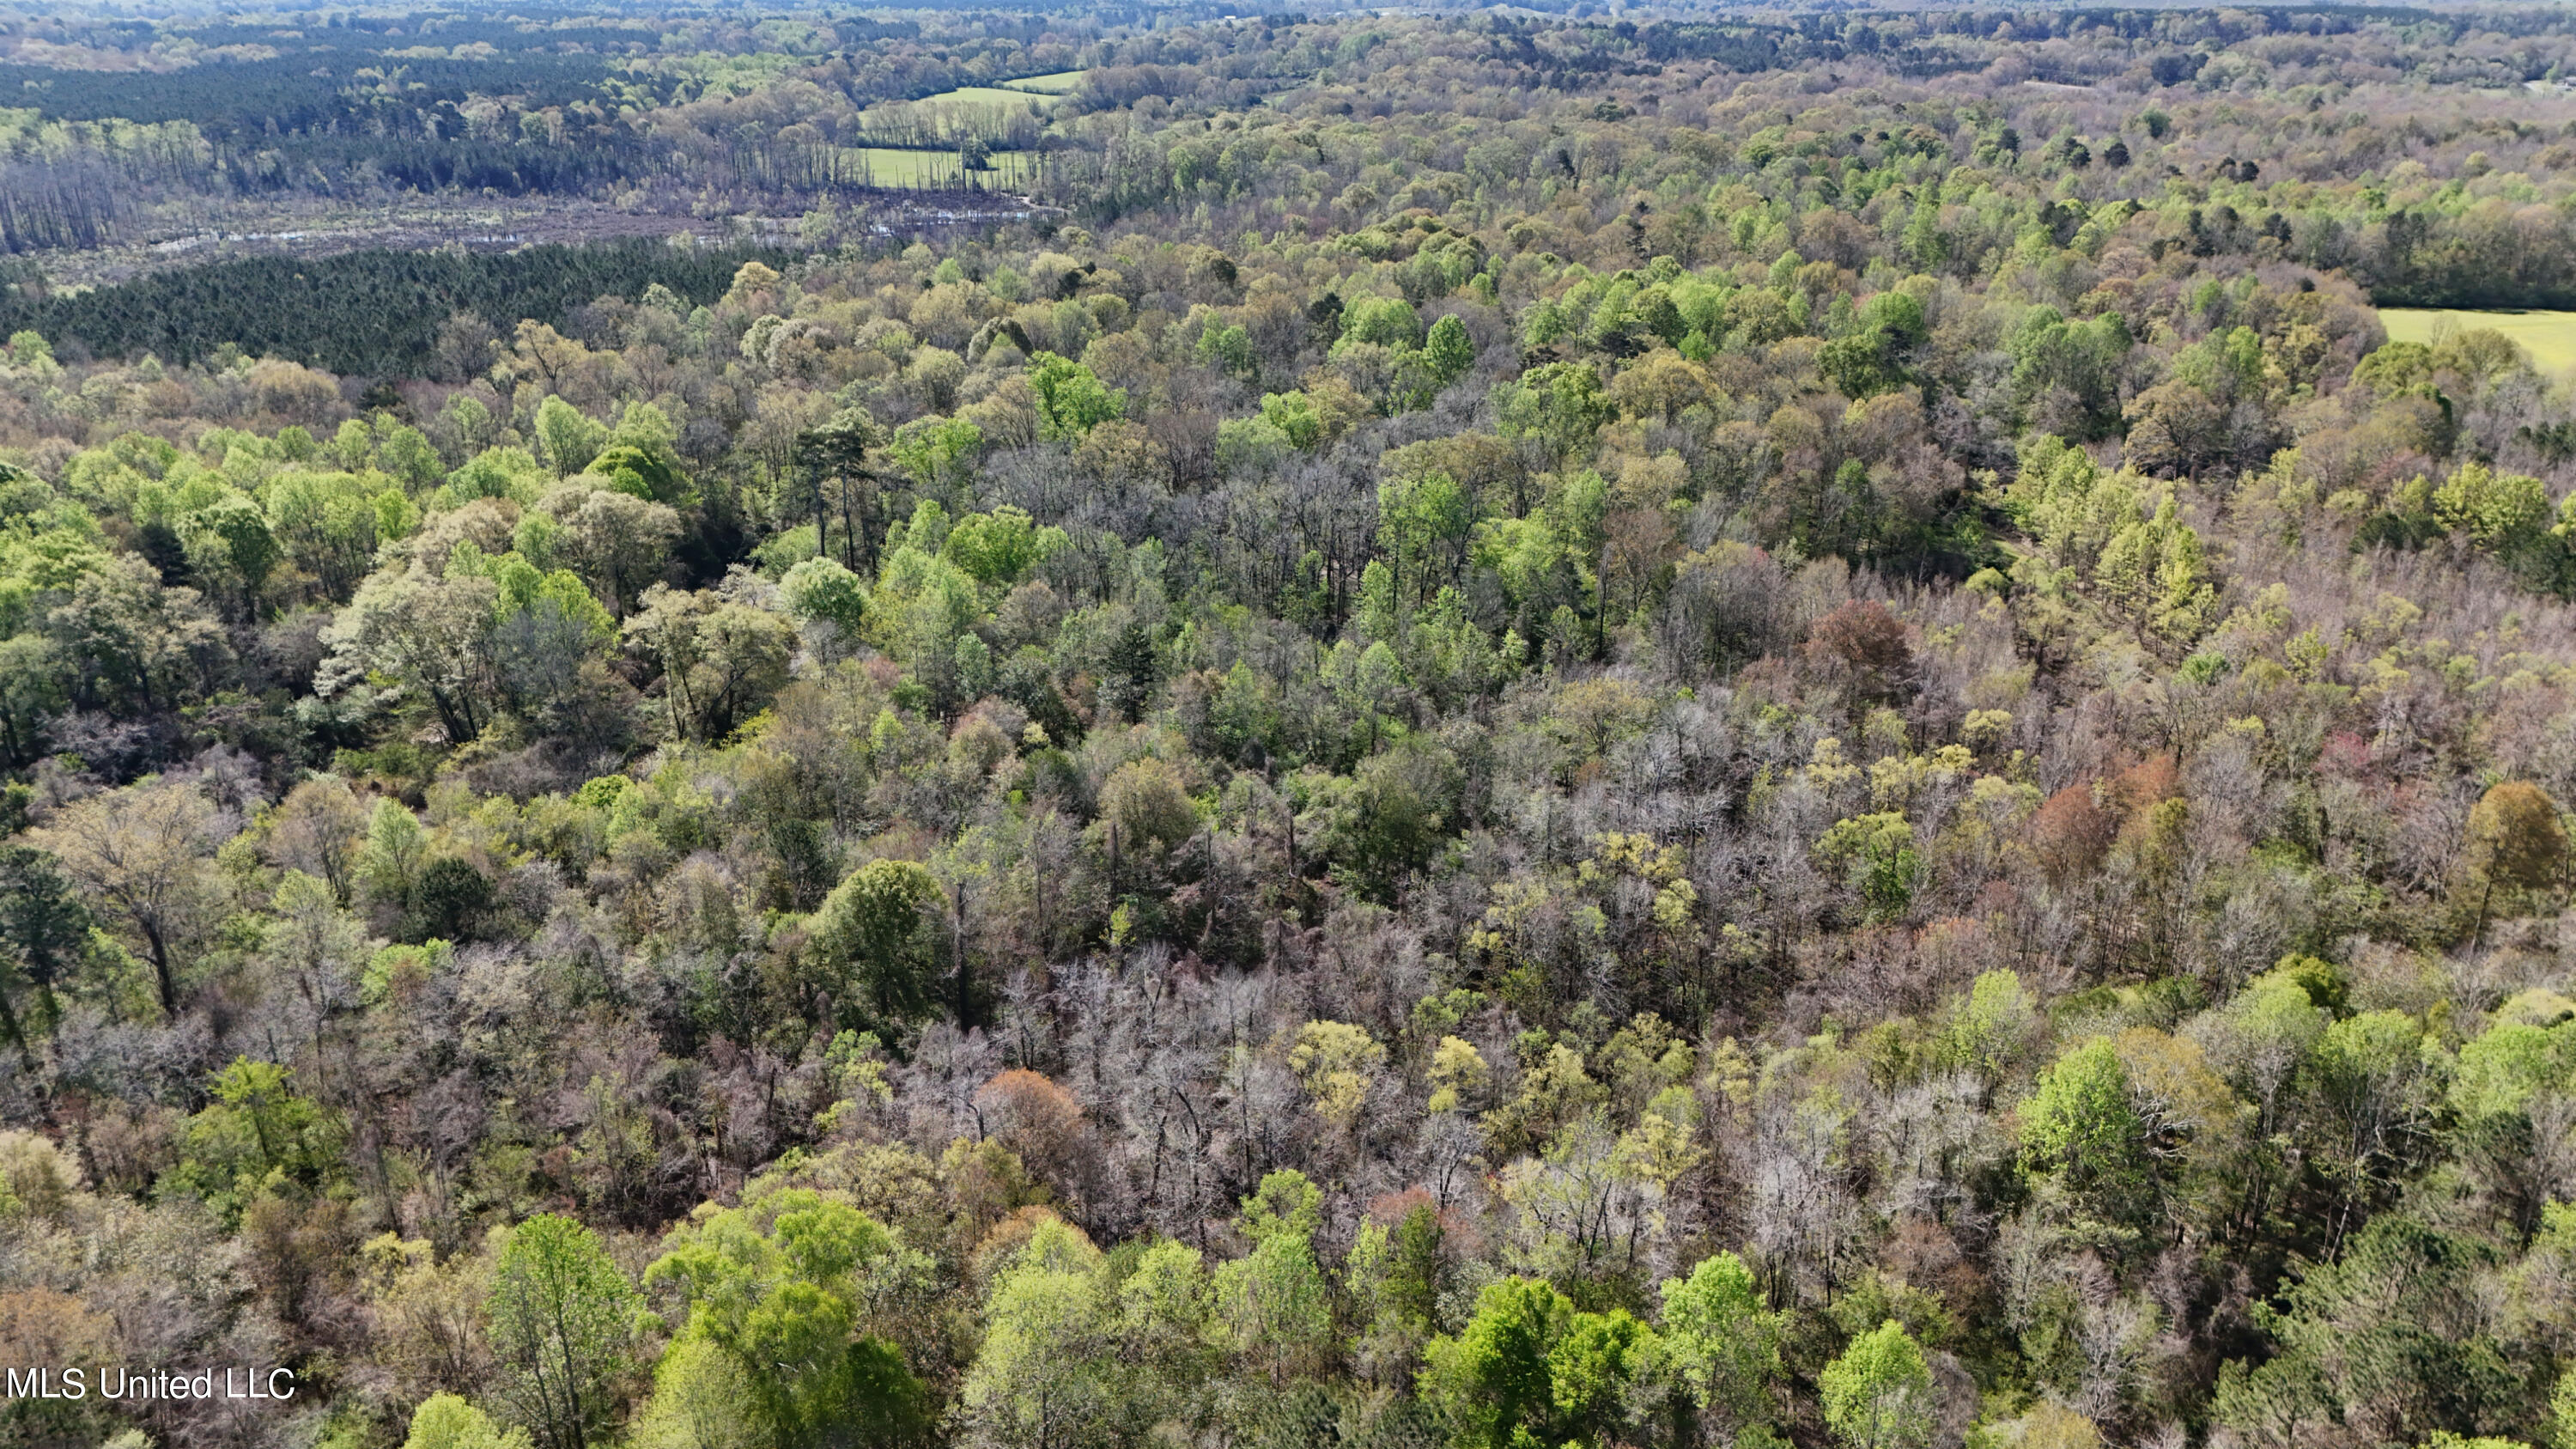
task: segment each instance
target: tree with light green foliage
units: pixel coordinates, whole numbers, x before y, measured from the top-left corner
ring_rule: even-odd
[[[1248,332],[1242,326],[1213,321],[1204,327],[1194,348],[1194,354],[1199,360],[1247,383],[1257,378],[1259,371],[1258,361]]]
[[[1608,398],[1595,367],[1583,362],[1551,362],[1529,369],[1517,381],[1497,385],[1496,398],[1504,435],[1534,437],[1560,458],[1569,458],[1588,443],[1600,429],[1616,417],[1616,407]]]
[[[483,450],[447,475],[444,483],[427,501],[442,511],[479,498],[505,498],[524,505],[535,501],[550,480],[547,469],[523,446],[495,446]]]
[[[647,1271],[646,1285],[670,1284],[680,1292],[686,1317],[670,1353],[697,1342],[710,1345],[729,1362],[730,1375],[697,1364],[674,1373],[669,1391],[736,1400],[751,1413],[757,1449],[818,1449],[838,1445],[896,1445],[918,1436],[925,1427],[925,1392],[895,1345],[869,1329],[867,1312],[928,1274],[929,1260],[902,1248],[887,1230],[848,1205],[796,1189],[706,1217],[676,1233],[674,1246]],[[688,1420],[707,1417],[709,1411],[686,1403],[670,1410]]]
[[[1214,1325],[1214,1294],[1199,1250],[1170,1239],[1156,1239],[1146,1244],[1117,1288],[1120,1352],[1135,1374],[1133,1393],[1167,1408],[1185,1398],[1211,1369],[1211,1331]]]
[[[1573,1304],[1545,1282],[1510,1277],[1481,1290],[1474,1315],[1458,1335],[1435,1338],[1427,1351],[1421,1384],[1421,1397],[1447,1420],[1455,1449],[1513,1449],[1525,1443],[1553,1444],[1554,1390],[1548,1370],[1549,1356],[1573,1317]]]
[[[781,581],[782,594],[790,610],[800,619],[828,623],[844,640],[857,641],[866,612],[867,592],[864,581],[835,559],[818,557],[802,560],[792,567]]]
[[[2072,1048],[2041,1073],[2031,1097],[2019,1108],[2022,1159],[2026,1170],[2049,1179],[2086,1212],[2116,1223],[2152,1210],[2155,1167],[2150,1125],[2133,1102],[2127,1069],[2109,1037],[2096,1036]]]
[[[1352,301],[1343,309],[1341,335],[1336,348],[1365,344],[1397,349],[1417,347],[1423,342],[1423,326],[1414,306],[1400,298],[1367,297]]]
[[[1874,296],[1860,308],[1850,330],[1824,345],[1818,355],[1818,366],[1848,398],[1861,399],[1895,388],[1908,380],[1907,357],[1927,339],[1929,330],[1921,300],[1905,290],[1887,290]]]
[[[1815,854],[1822,863],[1843,873],[1860,896],[1874,921],[1900,919],[1911,905],[1922,867],[1912,826],[1900,812],[1877,812],[1839,821],[1819,839]]]
[[[888,441],[885,450],[924,488],[935,492],[955,486],[968,461],[983,449],[986,440],[982,429],[967,418],[933,416],[914,419],[899,426]]]
[[[1765,1424],[1772,1418],[1771,1388],[1780,1373],[1784,1315],[1769,1308],[1750,1270],[1736,1253],[1723,1251],[1701,1261],[1687,1278],[1663,1281],[1662,1339],[1678,1373],[1702,1409],[1727,1424],[1746,1428]]]
[[[1077,1229],[1050,1216],[996,1276],[984,1302],[984,1339],[958,1390],[958,1417],[966,1442],[988,1449],[1072,1449],[1107,1442],[1122,1410],[1116,1361],[1117,1323],[1113,1302],[1100,1279],[1101,1255]]]
[[[1217,1318],[1238,1357],[1276,1387],[1296,1376],[1317,1371],[1330,1346],[1333,1323],[1329,1288],[1313,1251],[1312,1234],[1319,1221],[1321,1193],[1299,1172],[1284,1170],[1267,1175],[1255,1196],[1244,1200],[1241,1227],[1255,1243],[1249,1256],[1220,1265],[1213,1276]]]
[[[2027,1048],[2037,1014],[2034,1002],[2017,974],[2007,969],[1980,973],[1966,998],[1956,1003],[1944,1047],[1945,1056],[1977,1072],[1988,1084],[2000,1080],[2006,1065]]]
[[[2565,541],[2552,532],[2553,514],[2548,487],[2538,478],[2523,474],[2498,474],[2484,462],[2473,460],[2463,463],[2432,495],[2433,516],[2443,528],[2470,540],[2529,583],[2545,588],[2560,584]]]
[[[2139,634],[2180,650],[2199,638],[2213,624],[2219,596],[2215,573],[2208,565],[2199,532],[2180,522],[2173,497],[2158,499],[2153,512],[2121,527],[2103,547],[2093,580],[2106,605],[2131,624]]]
[[[1068,544],[1062,528],[1036,525],[1025,511],[1006,503],[986,513],[971,513],[956,520],[938,551],[986,587],[1007,588]]]
[[[1423,346],[1423,364],[1436,385],[1444,388],[1457,381],[1473,368],[1477,359],[1475,349],[1464,325],[1454,313],[1443,316],[1430,327]]]
[[[1029,381],[1037,397],[1041,437],[1053,441],[1074,441],[1102,423],[1125,416],[1127,399],[1125,389],[1110,389],[1089,366],[1043,350],[1030,359]]]
[[[1457,1335],[1436,1337],[1427,1349],[1419,1386],[1422,1398],[1446,1423],[1455,1449],[1525,1449],[1532,1445],[1580,1445],[1592,1449],[1633,1440],[1646,1426],[1635,1418],[1640,1410],[1651,1411],[1661,1390],[1650,1387],[1664,1370],[1667,1349],[1653,1329],[1622,1309],[1585,1313],[1545,1281],[1510,1276],[1482,1289],[1472,1318]]]
[[[809,956],[847,1023],[857,1026],[894,1025],[917,1018],[929,1008],[934,996],[932,938],[922,918],[922,906],[939,898],[939,885],[924,866],[912,861],[881,859],[867,862],[835,887],[811,920]]]
[[[1846,1449],[1918,1449],[1931,1443],[1937,1428],[1932,1378],[1920,1347],[1902,1325],[1892,1319],[1858,1337],[1818,1376],[1825,1421]]]
[[[259,612],[259,595],[284,553],[259,502],[243,493],[226,490],[222,495],[185,513],[179,520],[179,531],[193,577],[223,605],[228,617],[246,621]]]
[[[457,1395],[440,1392],[423,1401],[414,1411],[402,1449],[528,1449],[529,1441],[525,1431],[514,1426],[505,1430],[496,1426],[484,1412]]]
[[[542,1449],[580,1449],[606,1442],[629,1359],[640,1304],[634,1289],[592,1231],[575,1220],[553,1214],[539,1214],[513,1228],[500,1254],[486,1306],[493,1350],[503,1369],[498,1396]]]
[[[1292,447],[1310,451],[1323,441],[1325,426],[1320,412],[1303,392],[1264,394],[1261,404],[1261,419],[1275,429]]]
[[[613,442],[589,460],[581,472],[599,478],[612,490],[649,502],[684,508],[694,501],[694,491],[674,460],[664,449],[627,442]]]
[[[567,477],[585,470],[599,454],[608,441],[609,429],[557,395],[548,395],[540,405],[533,426],[547,462],[558,477]]]
[[[656,1367],[650,1399],[636,1418],[630,1441],[635,1449],[769,1449],[772,1443],[759,1419],[759,1410],[738,1359],[707,1339],[688,1337],[672,1341]]]
[[[1378,488],[1379,540],[1392,572],[1393,604],[1407,614],[1429,598],[1440,582],[1454,580],[1466,560],[1479,515],[1472,496],[1446,471],[1434,470],[1418,475],[1389,477]]]
[[[237,1215],[265,1191],[309,1191],[323,1187],[336,1170],[346,1131],[339,1118],[322,1104],[296,1090],[295,1073],[284,1066],[244,1056],[215,1074],[210,1084],[212,1102],[188,1119],[180,1137],[180,1160],[163,1178],[159,1188],[168,1195],[196,1197],[229,1218]]]

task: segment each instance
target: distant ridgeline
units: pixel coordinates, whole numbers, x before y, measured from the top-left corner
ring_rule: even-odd
[[[500,254],[367,249],[324,258],[261,257],[170,270],[75,294],[33,295],[18,286],[0,294],[0,335],[33,328],[59,348],[75,347],[101,357],[137,357],[148,352],[173,363],[193,363],[232,343],[248,354],[285,357],[346,375],[417,375],[429,369],[440,326],[458,312],[479,316],[505,332],[520,318],[558,324],[570,310],[609,294],[633,298],[657,282],[695,306],[722,296],[739,266],[752,259],[782,266],[796,255],[776,248],[739,246],[688,248],[631,240],[583,245],[548,244]]]

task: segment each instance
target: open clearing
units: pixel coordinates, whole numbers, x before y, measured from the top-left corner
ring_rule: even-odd
[[[1069,95],[1079,87],[1084,72],[1076,70],[1022,78],[1001,83],[1001,88],[1052,96]]]
[[[890,148],[850,148],[848,155],[866,166],[866,185],[902,189],[955,188],[965,184],[966,177],[957,152]],[[985,190],[1022,191],[1034,181],[1037,171],[1033,158],[1014,152],[995,152],[990,157],[991,169],[973,174],[973,184]]]
[[[2525,349],[2541,371],[2554,374],[2576,369],[2576,311],[2472,311],[2392,308],[2379,311],[2391,340],[2430,343],[2446,318],[2458,330],[2482,328],[2498,331]]]
[[[860,123],[869,140],[884,146],[950,148],[972,136],[997,148],[1030,144],[1049,125],[1051,114],[1069,98],[1028,90],[973,85],[913,101],[888,101],[870,107],[861,114]]]
[[[910,103],[919,106],[958,105],[995,105],[1018,108],[1025,108],[1033,104],[1043,105],[1057,94],[1027,89],[1017,86],[969,86],[938,94]]]
[[[941,109],[958,110],[986,109],[1025,114],[1033,109],[1042,112],[1062,101],[1069,92],[1048,91],[1028,87],[1022,82],[1004,86],[967,86],[912,101],[894,101],[879,103],[883,107],[907,107],[919,110]]]

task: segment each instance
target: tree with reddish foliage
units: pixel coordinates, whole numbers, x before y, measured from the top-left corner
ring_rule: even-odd
[[[2110,846],[2118,830],[2118,818],[2097,801],[2094,783],[2086,781],[2070,785],[2051,795],[2029,821],[2028,840],[2050,885],[2062,888],[2092,871]]]
[[[975,1093],[973,1103],[988,1133],[1016,1154],[1031,1174],[1070,1198],[1080,1197],[1075,1177],[1087,1153],[1081,1104],[1065,1089],[1041,1073],[1025,1069],[1012,1069],[996,1075]]]
[[[1877,600],[1857,600],[1845,603],[1816,623],[1804,648],[1811,662],[1848,671],[1858,698],[1864,701],[1893,697],[1913,666],[1914,657],[1906,625]]]

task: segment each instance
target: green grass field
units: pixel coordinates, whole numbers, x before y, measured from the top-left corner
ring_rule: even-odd
[[[869,139],[897,146],[918,146],[957,134],[961,128],[999,142],[1005,134],[1022,134],[1028,126],[1048,126],[1051,115],[1068,97],[1028,90],[973,85],[912,101],[885,101],[862,112],[861,123]]]
[[[1007,87],[968,86],[907,102],[890,102],[884,104],[919,109],[993,109],[1024,114],[1033,107],[1043,111],[1063,101],[1065,93],[1024,88],[1015,84]]]
[[[956,152],[883,148],[849,148],[845,154],[850,160],[866,164],[868,185],[901,188],[957,187],[965,177]],[[975,184],[986,190],[1022,191],[1035,180],[1036,170],[1033,159],[1014,152],[996,152],[991,155],[991,169],[975,174]]]
[[[1005,82],[1002,88],[1052,96],[1068,95],[1079,87],[1084,71],[1067,71],[1043,75],[1027,77]]]
[[[2380,309],[2380,316],[2391,340],[2430,343],[2445,320],[2459,330],[2482,328],[2498,331],[2522,347],[2542,372],[2556,374],[2576,370],[2576,311],[2462,311],[2431,309]]]

